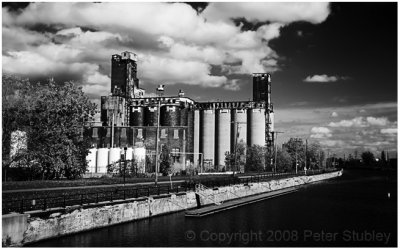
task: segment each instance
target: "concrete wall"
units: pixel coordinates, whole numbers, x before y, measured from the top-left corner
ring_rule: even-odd
[[[18,245],[24,240],[23,237],[24,233],[28,226],[27,219],[28,219],[28,215],[24,214],[8,214],[2,216],[2,245]]]
[[[165,195],[157,197],[149,197],[145,199],[128,201],[125,203],[91,208],[77,209],[65,214],[57,213],[51,215],[47,218],[41,218],[35,217],[27,218],[27,215],[3,215],[3,245],[6,244],[7,238],[11,238],[11,245],[18,245],[69,234],[93,229],[130,221],[146,218],[153,216],[180,211],[196,207],[196,200],[194,191],[175,195]],[[238,185],[222,187],[214,189],[207,189],[200,192],[200,200],[203,205],[215,203],[270,191],[309,183],[325,179],[333,178],[342,175],[341,171],[312,176],[305,176],[274,180],[268,182],[252,183],[248,185]]]

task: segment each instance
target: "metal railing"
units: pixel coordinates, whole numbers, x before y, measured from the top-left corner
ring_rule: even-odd
[[[254,183],[275,179],[286,178],[296,176],[305,176],[304,170],[297,173],[271,173],[255,175],[254,176],[230,177],[211,180],[203,180],[197,181],[191,180],[175,186],[166,185],[154,186],[131,187],[115,188],[112,190],[100,190],[102,191],[75,193],[67,194],[55,195],[39,195],[27,198],[20,199],[11,197],[7,198],[3,197],[2,206],[2,213],[7,214],[12,212],[23,213],[29,211],[34,211],[38,210],[45,211],[51,208],[65,208],[76,205],[80,206],[95,205],[104,202],[108,202],[123,201],[129,199],[152,196],[175,193],[192,191],[196,191],[196,184],[200,184],[210,189],[225,186]],[[307,175],[312,175],[336,171],[338,170],[307,170]]]

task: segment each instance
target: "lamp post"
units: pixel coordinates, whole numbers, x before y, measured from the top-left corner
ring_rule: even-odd
[[[125,177],[126,173],[127,161],[127,148],[125,145],[124,150],[124,162],[125,160],[124,169],[123,178],[124,186],[125,188]]]
[[[155,175],[155,185],[159,184],[158,183],[158,176],[159,158],[159,131],[160,107],[160,100],[158,101],[157,112],[157,122],[156,139],[156,158]]]
[[[246,122],[242,122],[234,121],[230,123],[236,124],[236,132],[235,137],[234,154],[234,165],[233,176],[235,175],[235,171],[237,168],[237,146],[238,142],[237,142],[239,135],[239,124],[246,124]]]
[[[159,132],[160,116],[160,112],[161,102],[160,98],[164,90],[164,85],[159,85],[156,89],[157,92],[159,96],[157,110],[157,122],[156,141],[156,158],[155,181],[155,185],[159,184],[158,183],[158,179],[159,163]]]
[[[302,139],[300,138],[296,138],[294,139],[295,155],[296,175],[298,172],[298,168],[297,153],[297,149],[300,142],[300,144],[302,143]]]
[[[112,118],[111,133],[111,148],[114,148],[114,119],[115,113],[113,112]]]
[[[276,174],[277,170],[277,141],[278,133],[283,133],[285,132],[276,131],[272,132],[275,134],[275,145],[274,149],[275,153],[275,160],[274,164],[275,168],[274,171]]]

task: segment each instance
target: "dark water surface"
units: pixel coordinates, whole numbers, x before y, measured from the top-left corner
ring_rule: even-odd
[[[393,172],[364,170],[345,170],[344,175],[338,178],[307,185],[294,193],[230,210],[201,218],[185,218],[183,212],[118,225],[40,242],[28,245],[32,247],[160,247],[211,247],[216,246],[237,247],[285,246],[289,247],[322,246],[338,247],[343,246],[397,246],[397,174]]]

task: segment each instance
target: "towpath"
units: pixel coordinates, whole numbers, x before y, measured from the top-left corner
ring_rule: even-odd
[[[100,188],[117,187],[141,186],[151,185],[154,184],[154,180],[150,182],[131,183],[121,184],[110,184],[98,185],[84,186],[64,187],[43,188],[27,189],[6,190],[1,191],[3,194],[14,193],[28,192],[47,191],[65,190],[82,189]],[[164,184],[170,184],[170,181],[159,181],[158,183],[159,185]],[[184,180],[174,180],[176,181],[172,181],[172,183],[182,183],[186,181]]]

